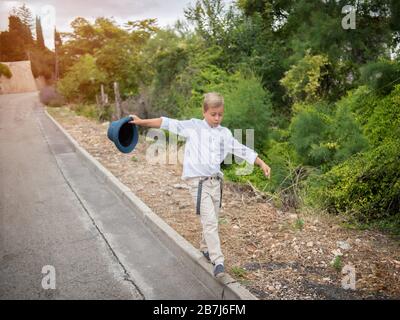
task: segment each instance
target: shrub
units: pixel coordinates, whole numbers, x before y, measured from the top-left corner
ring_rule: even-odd
[[[379,97],[375,97],[376,101],[375,107],[370,115],[367,119],[364,127],[365,131],[365,134],[373,146],[379,146],[387,139],[400,139],[400,85],[397,85],[390,95],[383,99]]]
[[[288,96],[295,102],[302,101],[312,102],[318,100],[319,97],[323,97],[326,93],[323,88],[323,81],[328,75],[329,63],[328,58],[324,55],[316,55],[312,56],[308,51],[303,59],[299,61],[297,65],[292,66],[285,74],[284,78],[281,79],[281,84],[286,88]]]
[[[71,108],[76,114],[89,118],[97,120],[98,118],[98,111],[96,105],[92,104],[86,104],[78,103],[80,104],[75,104],[71,106]]]
[[[49,86],[42,88],[39,94],[40,101],[44,104],[50,107],[60,107],[65,104],[65,100],[63,96],[59,93],[57,91],[55,87],[53,86]]]
[[[335,257],[331,263],[331,266],[338,272],[340,272],[342,270],[343,264],[341,256],[335,256]]]
[[[328,112],[329,106],[323,104],[307,105],[299,113],[294,116],[290,125],[290,141],[297,153],[300,157],[302,162],[307,165],[318,166],[331,161],[333,156],[333,145],[328,144],[329,140],[329,127],[330,129],[332,119]]]
[[[359,221],[367,223],[377,219],[398,215],[400,208],[400,144],[398,140],[391,140],[376,148],[354,156],[346,161],[334,167],[328,172],[320,176],[315,176],[309,180],[308,184],[309,188],[308,199],[313,205],[316,205],[333,213],[337,213],[341,212],[349,214]]]
[[[333,117],[332,125],[330,131],[331,140],[335,142],[335,152],[333,158],[333,163],[339,163],[347,159],[351,156],[368,148],[368,142],[365,136],[363,135],[361,126],[357,122],[354,116],[347,105],[339,105],[337,108]]]
[[[111,120],[113,112],[113,106],[111,105],[106,105],[102,108],[100,108],[95,104],[91,104],[79,103],[77,104],[72,104],[71,106],[71,110],[73,110],[76,114],[92,119],[102,122]]]
[[[296,151],[305,165],[317,166],[325,171],[330,169],[334,165],[367,148],[368,144],[367,139],[363,136],[362,129],[348,106],[343,102],[340,104],[332,105],[321,103],[299,107],[298,112],[293,118],[290,127],[290,141]]]
[[[5,77],[10,78],[12,77],[12,74],[8,66],[4,64],[0,63],[0,76],[4,75]]]
[[[348,106],[354,110],[365,110],[364,115],[357,111],[361,121],[364,125],[363,129],[369,141],[369,148],[355,154],[343,162],[333,167],[323,175],[314,174],[309,177],[306,184],[306,203],[325,209],[333,213],[346,213],[354,222],[370,225],[379,225],[394,229],[400,228],[400,218],[399,214],[400,208],[400,85],[397,85],[390,95],[384,98],[370,95],[365,99],[357,98],[359,88],[356,93],[347,97],[352,103]],[[356,104],[368,101],[368,107],[362,106],[360,107]]]
[[[360,70],[361,75],[360,82],[367,85],[372,89],[378,94],[382,95],[389,94],[395,85],[400,83],[400,63],[395,61],[385,60],[381,60],[383,61],[373,62],[363,66]]]

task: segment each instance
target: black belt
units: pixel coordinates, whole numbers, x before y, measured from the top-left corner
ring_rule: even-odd
[[[198,186],[197,200],[196,207],[196,214],[199,215],[200,215],[200,209],[202,192],[202,188],[203,182],[207,180],[216,179],[220,181],[220,201],[219,208],[223,207],[222,206],[222,200],[223,184],[223,180],[221,177],[217,176],[218,177],[212,177],[200,178]]]

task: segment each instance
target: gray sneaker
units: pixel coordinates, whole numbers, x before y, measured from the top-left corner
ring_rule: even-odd
[[[216,278],[220,278],[224,276],[225,274],[224,270],[224,266],[223,264],[219,264],[215,266],[214,271],[214,275]]]

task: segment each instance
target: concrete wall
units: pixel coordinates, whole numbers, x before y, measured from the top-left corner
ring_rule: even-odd
[[[31,67],[31,61],[20,61],[16,62],[0,62],[3,64],[8,66],[13,76],[9,80],[7,77],[3,76],[0,77],[0,94],[8,94],[15,93],[32,92],[38,90],[37,85],[32,72]]]

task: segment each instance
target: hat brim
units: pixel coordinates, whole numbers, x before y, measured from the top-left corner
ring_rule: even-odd
[[[138,132],[136,125],[128,122],[132,121],[131,117],[127,117],[120,120],[111,123],[107,133],[108,137],[115,145],[119,151],[126,154],[131,153],[134,149],[138,142],[139,137]]]

